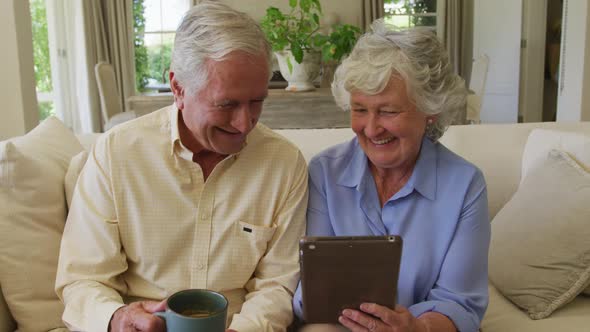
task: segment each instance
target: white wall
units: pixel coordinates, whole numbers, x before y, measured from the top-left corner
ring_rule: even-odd
[[[22,0],[1,0],[0,5],[0,45],[2,45],[2,61],[0,61],[0,100],[2,100],[2,110],[0,114],[0,140],[24,134],[36,126],[39,121],[35,89],[32,44],[30,16],[28,1]]]
[[[480,117],[483,123],[516,123],[518,116],[519,83],[520,63],[520,46],[522,14],[522,0],[474,0],[474,10],[473,57],[476,58],[485,53],[489,58],[489,64],[484,95],[482,101],[481,113]]]
[[[590,121],[590,24],[589,20],[590,8],[587,1],[571,0],[566,0],[564,3],[564,18],[562,30],[562,42],[561,59],[559,75],[557,114],[556,121],[563,122]]]

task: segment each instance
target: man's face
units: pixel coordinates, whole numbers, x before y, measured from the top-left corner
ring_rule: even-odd
[[[171,72],[171,83],[174,92],[176,104],[180,111],[179,122],[179,128],[182,141],[194,154],[204,150],[224,155],[236,153],[243,148],[247,135],[255,126],[261,114],[263,101],[267,97],[269,73],[267,58],[263,55],[252,55],[242,52],[233,52],[225,60],[218,62],[210,60],[205,64],[210,67],[208,79],[201,89],[191,94],[179,86]]]

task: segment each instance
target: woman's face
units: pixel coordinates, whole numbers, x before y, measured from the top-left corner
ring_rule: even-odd
[[[356,134],[361,147],[373,165],[379,169],[403,169],[413,166],[418,156],[428,117],[423,113],[418,111],[412,100],[408,97],[405,82],[400,78],[393,76],[384,90],[376,95],[368,95],[358,92],[351,92],[351,127]]]

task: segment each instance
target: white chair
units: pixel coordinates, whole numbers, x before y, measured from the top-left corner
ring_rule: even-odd
[[[103,128],[105,132],[116,125],[132,119],[136,118],[136,113],[133,111],[124,112],[117,89],[116,80],[114,70],[112,65],[104,62],[100,62],[95,65],[95,74],[100,96],[101,110],[103,121]]]
[[[469,85],[470,94],[467,97],[466,122],[472,124],[476,124],[480,123],[480,116],[486,82],[489,63],[489,59],[487,55],[484,54],[473,60],[472,70]]]

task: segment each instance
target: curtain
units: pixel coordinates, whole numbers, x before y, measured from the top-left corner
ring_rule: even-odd
[[[362,28],[367,31],[373,21],[384,16],[384,0],[363,0],[362,7]]]
[[[133,52],[133,27],[132,0],[47,0],[48,28],[55,105],[57,115],[76,133],[101,132],[103,120],[101,115],[100,100],[93,67],[100,61],[110,62],[114,67],[121,104],[126,106],[126,100],[135,93],[135,76]]]
[[[438,7],[439,13],[443,15],[437,17],[444,23],[439,26],[438,32],[442,39],[449,54],[450,60],[456,73],[465,78],[469,77],[472,59],[472,32],[473,0],[447,0],[438,2],[442,4]]]
[[[135,94],[135,74],[133,52],[133,25],[132,0],[83,0],[83,16],[86,21],[84,25],[86,32],[86,48],[88,63],[87,68],[93,79],[88,82],[88,98],[92,112],[90,118],[94,129],[101,126],[105,120],[101,117],[99,96],[94,73],[94,66],[99,62],[103,61],[112,64],[114,68],[117,86],[121,105],[127,105],[128,98]]]
[[[453,66],[454,70],[459,75],[462,67],[462,31],[463,33],[462,24],[462,20],[463,14],[461,0],[446,0],[443,11],[444,13],[444,29],[443,38],[445,46],[449,54],[450,61]]]

